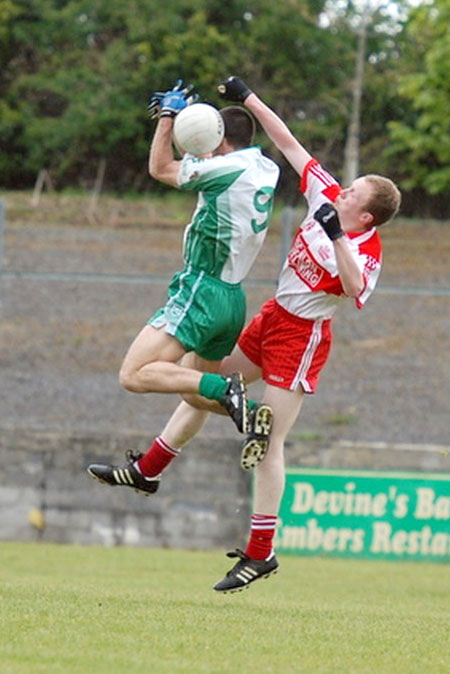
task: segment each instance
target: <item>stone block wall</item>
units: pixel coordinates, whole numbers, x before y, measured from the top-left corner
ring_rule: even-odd
[[[135,433],[111,434],[71,434],[22,431],[12,428],[2,428],[0,434],[0,540],[39,540],[65,543],[193,548],[197,549],[232,548],[245,545],[251,508],[252,474],[239,469],[239,440],[202,438],[192,442],[172,464],[165,474],[158,492],[155,496],[146,497],[126,488],[110,488],[91,479],[84,469],[91,462],[122,462],[125,449],[144,449],[149,437]],[[450,451],[447,447],[337,442],[326,447],[287,443],[286,465],[317,467],[386,470],[411,470],[450,473]]]
[[[147,497],[125,488],[111,488],[93,480],[86,473],[85,467],[92,462],[123,462],[126,448],[142,449],[146,447],[149,438],[133,433],[110,436],[90,434],[68,435],[57,433],[34,433],[2,428],[0,444],[0,540],[39,540],[65,543],[196,548],[235,547],[244,543],[248,525],[249,509],[250,475],[240,469],[238,464],[239,442],[232,440],[201,441],[191,444],[171,466],[163,479],[157,495]],[[36,511],[44,516],[44,525],[41,530],[30,522],[30,514]]]

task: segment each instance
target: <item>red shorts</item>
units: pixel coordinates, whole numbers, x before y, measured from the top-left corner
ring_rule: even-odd
[[[241,334],[238,343],[240,348],[251,361],[262,369],[262,378],[268,384],[290,390],[297,390],[300,385],[306,393],[315,393],[320,372],[324,366],[328,357],[332,341],[330,319],[309,320],[292,315],[283,308],[272,298],[263,304],[260,311]]]

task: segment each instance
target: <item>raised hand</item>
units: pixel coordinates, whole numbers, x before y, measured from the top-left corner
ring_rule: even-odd
[[[150,119],[158,118],[161,111],[161,102],[164,97],[165,93],[159,91],[153,93],[148,102],[147,109]]]
[[[150,97],[147,109],[151,118],[160,117],[175,117],[180,111],[198,100],[199,96],[193,92],[194,85],[183,86],[183,80],[179,79],[174,87],[170,90],[166,92],[157,91]]]
[[[322,227],[330,239],[333,241],[343,236],[344,232],[342,229],[337,211],[333,205],[329,203],[324,203],[314,214],[314,218]]]
[[[220,97],[226,100],[237,102],[244,102],[245,100],[252,92],[246,84],[241,78],[235,76],[231,76],[218,85],[218,90]]]

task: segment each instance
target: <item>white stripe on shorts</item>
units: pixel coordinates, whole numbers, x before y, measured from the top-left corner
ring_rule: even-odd
[[[305,392],[313,392],[306,378],[314,356],[317,349],[321,341],[322,335],[322,327],[323,319],[315,320],[308,344],[302,356],[300,364],[294,377],[290,390],[296,390],[300,384]]]
[[[205,271],[201,271],[198,277],[193,286],[189,300],[186,304],[183,311],[180,315],[179,319],[177,321],[174,325],[174,331],[170,334],[174,334],[179,326],[186,315],[194,299],[196,291],[202,280],[205,275]],[[181,292],[181,286],[180,289]]]

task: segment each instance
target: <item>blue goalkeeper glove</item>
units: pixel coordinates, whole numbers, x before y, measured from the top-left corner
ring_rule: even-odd
[[[183,80],[179,79],[171,91],[165,92],[156,92],[151,96],[147,109],[151,118],[160,117],[174,117],[183,109],[189,105],[197,101],[199,97],[198,94],[193,94],[193,85],[189,85],[183,88]]]
[[[344,231],[342,230],[338,214],[335,208],[329,203],[324,203],[314,214],[314,218],[322,227],[330,239],[334,241],[344,235]]]

